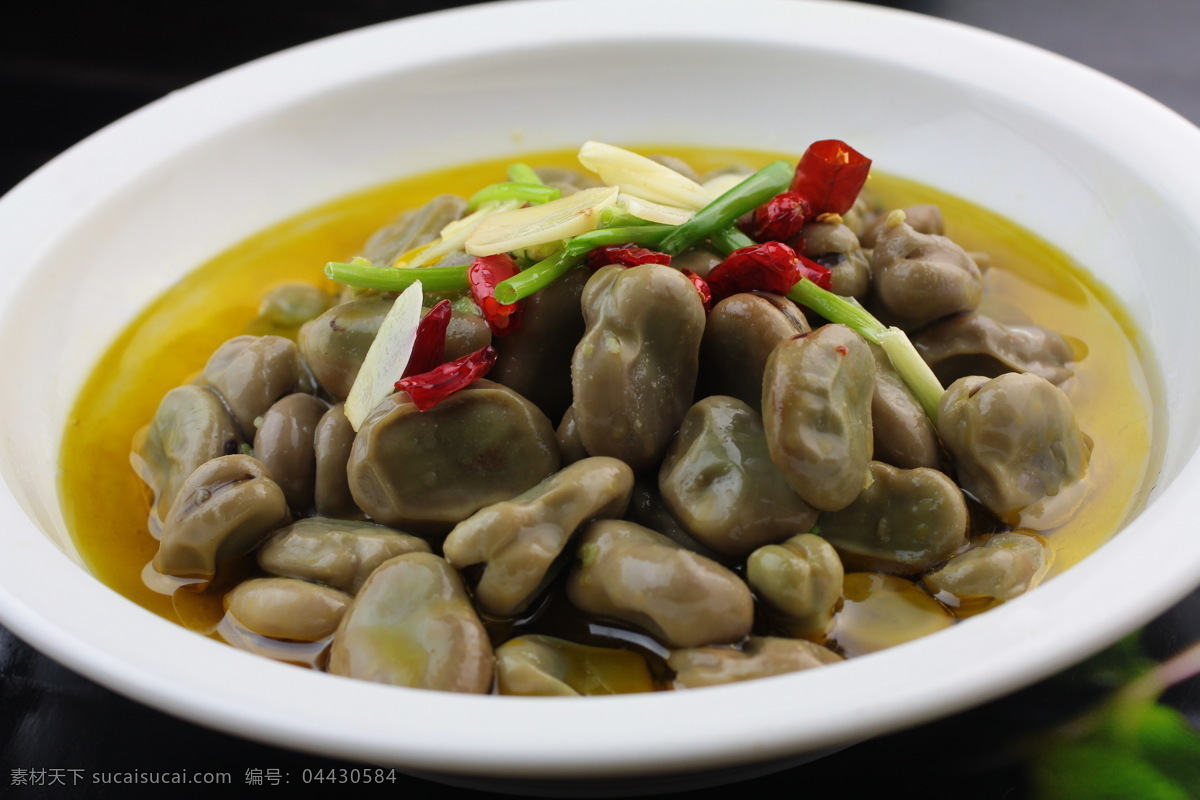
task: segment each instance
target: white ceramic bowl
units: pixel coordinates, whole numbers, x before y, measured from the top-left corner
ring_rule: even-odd
[[[1200,544],[1191,515],[1199,485],[1200,316],[1193,307],[1200,290],[1200,132],[1166,109],[1109,78],[1037,49],[962,26],[852,3],[606,0],[602,3],[542,2],[485,5],[369,28],[294,49],[204,81],[124,119],[64,154],[0,200],[0,295],[3,299],[0,407],[0,620],[63,664],[131,697],[206,725],[299,749],[453,775],[546,779],[639,776],[721,768],[820,751],[979,703],[1046,675],[1113,641],[1178,600],[1200,580]],[[93,362],[129,319],[182,274],[246,235],[318,203],[398,176],[470,160],[598,140],[726,144],[796,152],[814,138],[850,140],[890,172],[938,186],[1009,216],[1074,256],[1123,297],[1158,359],[1161,475],[1146,511],[1098,553],[1026,597],[932,637],[830,668],[703,691],[577,700],[476,697],[390,688],[281,666],[194,635],[126,601],[84,572],[73,557],[56,498],[56,458],[68,410]]]

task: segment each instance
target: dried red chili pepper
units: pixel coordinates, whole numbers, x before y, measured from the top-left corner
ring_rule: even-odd
[[[832,276],[832,270],[825,266],[798,253],[798,266],[802,275],[810,280],[822,289],[831,290]]]
[[[787,244],[772,241],[736,250],[710,271],[707,280],[714,298],[720,299],[736,293],[757,290],[763,290],[785,295],[804,275],[797,254]]]
[[[504,304],[497,301],[493,296],[497,284],[514,276],[519,272],[517,265],[509,255],[503,253],[489,256],[475,258],[467,272],[468,282],[472,298],[480,308],[494,336],[503,336],[512,331],[519,323],[522,310],[522,303]]]
[[[593,270],[609,265],[617,265],[627,267],[649,264],[669,265],[672,257],[666,253],[652,250],[629,243],[624,245],[608,245],[595,248],[588,252],[586,259],[588,267]]]
[[[496,349],[490,345],[471,353],[440,365],[429,371],[401,379],[395,383],[396,389],[406,392],[420,411],[427,411],[449,396],[484,376],[492,368],[498,357]]]
[[[443,299],[433,306],[421,320],[417,329],[414,345],[407,365],[401,377],[405,378],[427,372],[444,363],[445,339],[452,311],[450,301]]]
[[[789,191],[781,193],[755,209],[752,220],[744,232],[757,241],[786,241],[796,236],[811,216],[811,207],[809,201],[798,192]]]
[[[690,280],[699,294],[706,312],[711,310],[713,294],[711,288],[706,280],[692,270],[685,268],[681,270],[682,274]]]
[[[799,161],[789,190],[798,193],[808,199],[813,217],[822,213],[845,214],[852,206],[866,181],[872,161],[840,140],[823,140],[811,144]]]

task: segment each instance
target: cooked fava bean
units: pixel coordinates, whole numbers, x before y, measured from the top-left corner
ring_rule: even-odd
[[[761,599],[781,615],[789,633],[797,637],[821,641],[830,627],[835,609],[841,599],[844,575],[843,566],[835,550],[825,539],[810,533],[802,533],[779,544],[767,545],[753,552],[748,559],[746,575],[750,585]]]
[[[630,522],[605,520],[592,523],[584,533],[577,551],[578,560],[568,580],[567,593],[573,605],[582,611],[627,622],[644,629],[663,644],[674,648],[738,642],[749,634],[753,620],[753,601],[748,588],[734,573],[712,561],[680,547],[666,537]]]
[[[718,560],[722,557],[698,541],[687,532],[673,515],[663,499],[657,485],[657,480],[640,479],[635,481],[626,518],[629,521],[650,529],[670,539],[683,548],[713,560]]]
[[[159,573],[177,577],[212,580],[220,562],[248,553],[276,529],[288,523],[290,516],[285,495],[260,462],[245,455],[228,455],[211,460],[197,468],[184,482],[164,522],[161,544],[152,564]]]
[[[394,301],[393,297],[376,295],[357,298],[333,307],[301,328],[298,338],[299,347],[314,376],[323,389],[338,400],[343,400],[347,397],[368,350]]]
[[[743,401],[757,412],[761,411],[763,377],[767,360],[776,346],[786,339],[811,330],[801,310],[788,299],[767,293],[737,293],[718,302],[709,313],[701,344],[699,380],[705,395],[728,395]]]
[[[676,673],[672,688],[687,689],[724,684],[789,673],[839,662],[843,659],[830,649],[808,641],[773,637],[751,637],[743,647],[698,647],[673,651],[667,663]]]
[[[924,584],[940,598],[952,597],[956,606],[976,606],[1009,600],[1022,594],[1033,588],[1049,566],[1050,550],[1040,537],[1014,532],[1006,532],[991,536],[983,545],[951,558],[944,567],[925,576]]]
[[[389,396],[364,420],[352,447],[348,468],[351,492],[358,507],[380,523],[418,530],[448,529],[483,507],[510,498],[529,489],[558,469],[560,460],[553,428],[547,418],[534,405],[506,387],[483,379],[425,411],[419,411],[403,391]]]
[[[552,565],[580,525],[593,518],[618,518],[625,513],[633,483],[633,472],[622,462],[608,457],[592,457],[573,463],[517,497],[485,507],[457,525],[446,538],[443,547],[446,558],[455,567],[461,569],[477,564],[484,564],[484,572],[474,590],[474,597],[485,612],[500,616],[510,616],[524,609],[546,583]]]
[[[578,170],[559,167],[537,167],[534,171],[542,182],[560,189],[564,196],[584,189],[600,187],[604,184]]]
[[[800,234],[804,243],[802,254],[829,268],[831,272],[831,290],[839,295],[858,298],[864,298],[871,286],[871,269],[869,261],[853,231],[842,222],[810,222],[803,227]]]
[[[255,421],[279,399],[299,388],[303,372],[297,347],[291,340],[276,336],[239,336],[225,342],[210,358],[200,376],[200,382],[216,390],[232,413],[246,439],[252,439],[256,428]]]
[[[587,452],[583,445],[575,420],[573,408],[567,408],[555,433],[556,439],[563,464],[570,464],[588,457]]]
[[[376,265],[389,266],[401,255],[415,248],[435,240],[446,225],[460,218],[465,210],[467,201],[455,195],[444,194],[435,197],[423,206],[404,212],[393,222],[377,231],[366,243],[362,256]]]
[[[937,205],[925,204],[906,206],[901,209],[905,214],[905,222],[919,233],[941,236],[945,234],[944,220],[940,209]],[[861,246],[865,248],[874,248],[879,234],[885,228],[887,221],[887,215],[883,214],[876,219],[864,231],[860,238]]]
[[[718,553],[741,556],[762,545],[777,542],[798,531],[808,531],[818,514],[794,492],[771,460],[762,420],[746,403],[731,397],[713,396],[701,400],[688,411],[659,471],[659,490],[673,515],[691,535]]]
[[[895,216],[890,215],[876,241],[872,254],[872,263],[876,299],[884,310],[909,330],[952,314],[974,310],[982,300],[983,283],[981,270],[960,246],[942,236],[921,234]]]
[[[261,548],[258,555],[259,565],[269,574],[320,582],[355,595],[375,568],[389,559],[411,552],[430,552],[430,546],[420,538],[368,522],[338,520],[319,517],[307,517],[279,530]]]
[[[868,470],[873,451],[871,409],[875,380],[874,360],[864,340],[845,326],[831,324],[781,343],[770,355],[764,375],[762,408],[764,425],[771,458],[793,488],[810,506],[824,510],[836,510],[850,504],[868,482]]]
[[[151,532],[157,536],[182,484],[203,463],[220,456],[236,453],[241,440],[237,426],[219,397],[207,387],[185,385],[173,389],[164,396],[149,426],[134,442],[132,460],[139,477],[151,488],[155,498],[151,506],[149,518]]]
[[[283,491],[290,507],[300,513],[307,513],[313,505],[316,465],[314,440],[318,425],[329,406],[310,394],[292,394],[283,398],[271,406],[263,416],[254,439],[254,456],[263,463]]]
[[[685,251],[677,256],[672,257],[671,266],[681,271],[685,269],[690,270],[703,278],[707,278],[709,272],[724,260],[722,256],[700,247],[696,247]]]
[[[705,320],[703,304],[693,284],[677,270],[659,265],[644,265],[626,269],[613,266],[600,269],[587,281],[582,300],[586,330],[574,353],[571,369],[576,425],[590,455],[604,455],[622,459],[637,472],[655,468],[692,401],[697,375],[699,347]]]
[[[910,641],[946,628],[954,624],[954,618],[947,608],[911,581],[894,575],[855,572],[846,574],[843,589],[843,606],[835,618],[835,630],[831,635],[840,650],[848,657],[860,656]]]
[[[354,503],[349,487],[347,468],[350,452],[355,436],[353,428],[344,412],[344,405],[340,403],[331,408],[321,417],[314,434],[315,473],[314,478],[314,509],[318,515],[331,517],[354,516],[360,513]]]
[[[214,267],[240,277],[190,283],[187,304],[170,294],[108,354],[76,406],[63,444],[64,503],[88,563],[161,594],[155,608],[197,631],[272,659],[327,670],[339,608],[346,608],[335,670],[388,683],[524,695],[577,695],[687,688],[780,673],[867,653],[946,627],[1026,591],[1048,573],[1051,544],[1061,570],[1116,527],[1152,477],[1150,409],[1120,311],[1070,274],[1064,258],[983,211],[949,199],[966,252],[946,239],[937,207],[888,208],[935,194],[878,176],[870,192],[858,189],[859,164],[815,216],[789,210],[792,184],[819,198],[822,177],[763,155],[764,169],[725,168],[700,188],[636,154],[604,146],[594,175],[517,163],[480,167],[471,220],[462,226],[464,200],[446,195],[415,209],[356,248],[345,233],[380,216],[378,201],[397,190],[425,204],[438,184],[427,178],[288,223],[303,233],[281,250],[265,237]],[[152,532],[189,498],[198,511],[171,520],[154,562],[129,565],[110,552],[145,553],[119,536],[139,527],[148,496],[97,474],[96,455],[112,451],[110,425],[124,445],[149,408],[141,391],[114,390],[108,376],[197,373],[180,342],[198,333],[214,342],[237,333],[296,338],[296,347],[249,335],[226,343],[192,384],[167,396],[157,417],[135,438],[134,466],[153,492]],[[349,392],[388,314],[403,291],[408,309],[451,301],[444,361],[494,346],[470,362],[428,372],[440,349],[427,328],[416,346],[423,374],[364,411],[360,436],[335,403]],[[1029,466],[1022,446],[1051,463],[1072,446],[1041,387],[988,396],[990,383],[947,394],[942,383],[967,369],[978,376],[1027,371],[1061,384],[1105,456],[1094,468]],[[976,502],[970,475],[980,465],[1002,471],[1000,496],[1058,471],[1030,505]],[[746,252],[736,292],[703,311],[704,277],[748,236],[764,240]],[[259,457],[259,468],[179,488],[235,451]],[[378,344],[399,360],[417,329],[410,314]],[[515,299],[521,309],[494,344],[488,320],[503,314],[498,298]],[[260,315],[247,311],[245,282],[267,275]],[[510,259],[518,269],[489,299],[490,267]],[[325,274],[343,285],[336,295],[303,283],[328,258]],[[663,185],[646,188],[677,211],[638,200],[640,170]],[[369,377],[386,388],[408,369],[390,362]],[[940,420],[970,442],[956,451],[938,438]],[[566,216],[545,181],[567,196],[591,185]],[[670,266],[600,266],[607,260],[670,260]],[[811,167],[832,144],[824,141],[801,159]],[[439,191],[469,191],[457,171]],[[825,265],[831,274],[792,261],[793,252]],[[1053,320],[1063,337],[1026,325]]]
[[[409,553],[384,562],[367,579],[342,619],[333,639],[328,670],[334,674],[398,686],[470,693],[486,693],[492,687],[494,658],[491,644],[456,571],[443,560],[429,553]]]
[[[1043,378],[1027,373],[1008,373],[992,379],[976,376],[959,379],[944,393],[939,406],[938,433],[955,461],[961,485],[999,518],[1012,523],[1021,510],[1058,493],[1082,479],[1086,472],[1092,445],[1079,430],[1067,395]]]
[[[298,339],[300,349],[320,386],[337,400],[345,400],[385,317],[396,299],[391,295],[374,295],[357,298],[333,307],[301,328]],[[451,360],[486,346],[491,342],[490,328],[479,316],[453,312],[446,334],[445,359]]]
[[[973,375],[995,377],[1006,372],[1031,372],[1058,386],[1075,373],[1070,365],[1074,357],[1070,347],[1062,337],[1053,331],[1035,326],[1004,325],[989,317],[978,313],[966,313],[943,320],[923,330],[913,338],[913,344],[944,385],[949,385],[960,378]]]
[[[315,286],[305,283],[289,283],[274,288],[264,296],[259,306],[258,321],[266,325],[285,330],[297,329],[306,322],[315,318],[330,308],[336,302],[333,296]]]
[[[495,339],[499,359],[488,377],[511,388],[535,404],[552,420],[560,419],[572,401],[570,366],[574,351],[585,330],[580,303],[584,286],[589,276],[586,270],[576,269],[524,301],[521,324],[508,335]]]
[[[630,651],[581,645],[554,637],[542,635],[529,635],[510,640],[495,650],[499,694],[527,696],[582,696],[619,694],[653,691],[655,686],[647,664],[642,657]]]
[[[871,412],[873,431],[873,458],[906,469],[921,467],[936,469],[941,467],[941,449],[935,428],[916,397],[901,378],[881,348],[872,344],[870,348],[875,362],[875,385],[871,403]]]
[[[313,642],[333,634],[352,598],[349,594],[330,587],[291,578],[259,578],[241,583],[225,596],[225,605],[230,614],[249,631],[269,638],[293,641]]]
[[[871,483],[846,509],[822,513],[819,522],[821,535],[837,549],[847,567],[903,575],[916,575],[946,560],[965,544],[969,517],[962,491],[944,473],[925,468],[903,470],[878,462],[871,462]]]

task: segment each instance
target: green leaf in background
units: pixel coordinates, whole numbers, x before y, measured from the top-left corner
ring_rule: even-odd
[[[1155,702],[1169,681],[1164,674],[1171,670],[1171,661],[1159,667],[1139,653],[1133,636],[1066,673],[1097,684],[1122,685],[1100,708],[1062,727],[1040,741],[1030,762],[1036,796],[1042,800],[1127,800],[1187,800],[1200,797],[1200,734],[1190,726],[1186,718],[1174,709]],[[1175,660],[1194,660],[1194,647]]]

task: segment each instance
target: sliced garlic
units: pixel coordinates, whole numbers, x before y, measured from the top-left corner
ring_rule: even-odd
[[[401,293],[385,317],[379,330],[366,355],[345,402],[344,413],[356,433],[370,412],[394,391],[394,384],[401,376],[410,358],[420,321],[423,295],[420,281],[415,281]]]
[[[465,240],[464,248],[467,253],[477,256],[487,256],[570,238],[595,229],[598,225],[600,212],[615,202],[619,193],[616,187],[599,187],[580,191],[547,203],[507,211],[490,217],[476,227]]]
[[[682,224],[694,216],[695,211],[687,209],[655,202],[622,192],[618,199],[618,204],[623,206],[627,211],[640,219],[659,224],[678,225]]]
[[[393,264],[394,267],[403,268],[419,267],[435,263],[447,254],[464,249],[464,244],[472,232],[489,218],[504,212],[515,210],[522,205],[521,200],[512,199],[486,204],[464,218],[450,222],[441,231],[438,240],[401,254]]]
[[[703,188],[707,194],[710,201],[715,199],[744,181],[750,174],[740,174],[732,172],[724,172],[714,176],[702,184]]]
[[[623,192],[657,203],[696,210],[704,207],[710,200],[709,194],[697,183],[665,166],[645,157],[624,149],[599,142],[589,141],[582,146],[578,154],[578,159],[583,166],[597,174],[606,184],[619,187]]]

